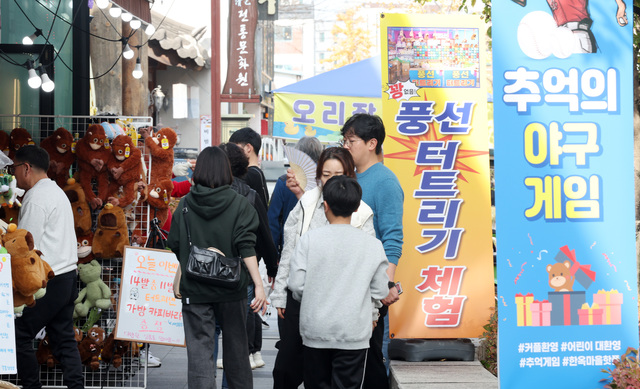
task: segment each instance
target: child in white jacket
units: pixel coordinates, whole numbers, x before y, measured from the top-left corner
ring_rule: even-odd
[[[300,329],[304,347],[304,382],[307,389],[330,387],[361,388],[369,342],[373,328],[377,320],[377,308],[388,293],[387,261],[381,241],[350,225],[351,214],[359,207],[362,191],[356,180],[345,176],[335,176],[327,181],[323,188],[324,208],[329,225],[310,231],[301,238],[292,259],[288,286],[294,298],[301,302]]]

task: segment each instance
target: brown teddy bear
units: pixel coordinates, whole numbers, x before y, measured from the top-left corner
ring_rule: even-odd
[[[53,180],[62,188],[64,188],[69,177],[69,170],[75,159],[75,155],[71,149],[73,138],[71,133],[63,127],[59,127],[48,137],[41,141],[40,146],[48,152],[50,159],[50,165],[47,174]]]
[[[10,145],[9,158],[14,160],[16,151],[22,147],[26,145],[34,145],[35,143],[32,138],[31,134],[25,128],[17,127],[12,130],[10,134]]]
[[[107,163],[111,154],[108,141],[102,126],[98,124],[92,124],[88,128],[84,137],[79,140],[76,146],[76,152],[78,164],[78,181],[82,187],[92,209],[96,209],[102,205],[107,199],[108,191],[108,186]],[[97,183],[97,197],[92,190],[92,181],[94,178]]]
[[[123,209],[120,207],[107,203],[98,216],[97,227],[94,236],[92,249],[93,253],[96,258],[103,258],[122,257],[124,252],[124,246],[129,243],[129,238],[125,215]]]
[[[105,330],[97,326],[93,326],[87,331],[87,335],[82,340],[78,346],[81,362],[95,371],[99,369],[100,362],[99,358],[105,338]]]
[[[73,211],[75,231],[77,236],[85,235],[91,232],[92,223],[91,212],[89,205],[86,199],[85,193],[80,184],[73,178],[69,178],[66,185],[63,189],[69,200]]]
[[[549,284],[556,292],[573,291],[573,286],[575,279],[575,277],[571,275],[570,270],[572,264],[570,260],[566,260],[562,263],[556,263],[552,265],[548,265],[546,268],[549,274]]]
[[[110,362],[114,368],[119,368],[122,364],[122,359],[124,355],[126,355],[130,348],[130,342],[128,341],[116,340],[113,331],[107,338],[104,343],[102,354],[102,360],[108,363]]]
[[[10,153],[10,138],[9,134],[4,131],[0,130],[0,151],[4,153],[8,157]]]
[[[173,129],[166,127],[159,130],[156,134],[150,133],[149,135],[145,140],[145,145],[149,150],[151,157],[151,161],[150,182],[156,182],[162,179],[171,179],[174,159],[173,147],[174,147],[177,141],[177,135]]]
[[[151,215],[156,217],[159,221],[158,225],[163,226],[168,217],[170,199],[173,188],[173,182],[169,179],[162,179],[157,181],[152,181],[146,188],[144,199],[152,208]]]
[[[38,250],[34,250],[34,242],[32,234],[26,230],[17,228],[16,224],[11,223],[1,238],[2,244],[11,256],[11,268],[13,276],[13,284],[14,306],[20,313],[22,305],[31,306],[36,303],[34,295],[46,287],[48,281],[54,277],[54,273],[48,263],[41,258],[42,253]]]
[[[113,141],[111,145],[112,153],[107,165],[111,178],[108,192],[111,197],[107,198],[109,202],[123,208],[130,204],[134,201],[136,194],[135,185],[140,179],[142,175],[142,165],[141,152],[135,145],[131,138],[126,135],[118,135]],[[122,194],[118,195],[120,188],[122,188]]]
[[[55,358],[52,353],[49,339],[48,335],[39,342],[38,348],[36,352],[36,357],[39,364],[43,365],[47,365],[48,368],[52,368],[59,363]]]

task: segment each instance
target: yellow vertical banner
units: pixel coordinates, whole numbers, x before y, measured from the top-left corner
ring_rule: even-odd
[[[390,308],[390,337],[395,338],[444,338],[477,337],[481,334],[494,306],[494,284],[490,187],[489,136],[487,128],[487,84],[484,24],[479,17],[468,15],[417,15],[383,14],[381,18],[382,76],[382,108],[387,137],[384,144],[384,162],[398,177],[405,193],[404,212],[404,241],[403,254],[396,272],[396,281],[401,282],[404,292],[400,300]]]

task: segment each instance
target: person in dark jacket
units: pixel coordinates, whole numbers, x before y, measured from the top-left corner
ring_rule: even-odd
[[[259,195],[252,189],[247,184],[241,177],[245,176],[249,165],[249,161],[241,148],[235,144],[232,143],[220,144],[221,149],[226,152],[231,164],[232,175],[234,176],[231,187],[238,193],[246,197],[255,208],[258,213],[259,221],[256,244],[256,252],[258,259],[263,258],[267,271],[269,284],[273,282],[277,273],[277,268],[278,254],[271,235],[267,216],[267,212],[261,201],[257,199]],[[262,319],[260,315],[248,310],[247,326],[248,342],[250,357],[250,361],[252,368],[265,367],[265,363],[261,356],[262,340]],[[251,284],[248,291],[248,300],[251,301],[254,291]],[[223,378],[223,388],[226,386]]]
[[[253,387],[252,376],[247,346],[246,322],[247,288],[251,279],[256,287],[255,298],[250,306],[255,312],[266,309],[266,299],[255,254],[256,231],[258,227],[258,215],[248,200],[231,189],[232,177],[229,159],[219,147],[206,147],[199,155],[193,177],[194,184],[189,194],[182,198],[174,213],[167,244],[178,258],[180,264],[174,282],[174,292],[177,298],[181,298],[188,363],[188,386],[192,389],[215,387],[215,364],[213,360],[215,324],[216,317],[222,318],[224,361],[224,367],[231,387],[238,389],[249,389]],[[241,257],[247,267],[243,269],[241,283],[235,288],[217,287],[191,278],[180,270],[186,268],[190,248],[190,241],[194,246],[218,248],[226,257]],[[190,224],[191,240],[187,235],[186,223]],[[188,210],[186,215],[182,212],[186,206]]]

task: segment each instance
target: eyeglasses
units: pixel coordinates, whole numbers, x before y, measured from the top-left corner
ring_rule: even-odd
[[[359,141],[364,141],[363,139],[359,138],[354,139],[342,138],[339,142],[340,146],[345,147],[350,147],[355,143]]]
[[[27,164],[26,161],[25,163],[21,163],[16,165],[8,165],[7,168],[7,172],[11,175],[15,175],[16,168],[19,166]]]

